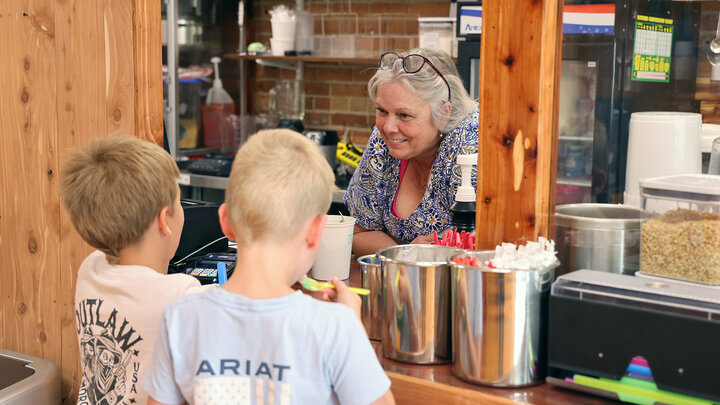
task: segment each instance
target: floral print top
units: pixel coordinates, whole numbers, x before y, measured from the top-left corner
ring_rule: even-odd
[[[455,128],[443,134],[433,166],[429,183],[420,204],[408,218],[403,219],[392,214],[392,204],[399,185],[400,160],[391,156],[388,148],[377,128],[372,133],[359,164],[352,177],[344,197],[345,204],[358,226],[371,230],[383,231],[400,244],[407,244],[419,236],[443,231],[450,228],[451,223],[450,208],[454,201],[456,191],[461,183],[461,171],[457,161],[457,155],[477,153],[479,111],[475,110]],[[472,182],[476,188],[476,167],[473,167]]]

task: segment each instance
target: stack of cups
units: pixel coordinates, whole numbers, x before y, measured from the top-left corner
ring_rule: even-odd
[[[272,38],[270,40],[272,52],[273,56],[284,56],[286,51],[295,50],[295,34],[297,22],[294,14],[290,15],[286,14],[283,16],[277,16],[273,15],[271,19]]]

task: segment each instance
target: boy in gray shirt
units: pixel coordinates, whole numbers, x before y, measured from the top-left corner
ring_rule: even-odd
[[[168,306],[162,319],[152,360],[142,384],[150,395],[149,404],[322,404],[394,404],[389,380],[381,367],[359,320],[360,299],[342,282],[334,279],[335,290],[326,290],[324,295],[337,303],[319,301],[291,288],[309,269],[314,261],[334,186],[333,173],[317,146],[301,135],[289,130],[274,130],[257,133],[239,150],[230,176],[226,199],[219,212],[221,225],[226,235],[237,242],[238,260],[232,278],[223,286],[194,297],[179,299]]]

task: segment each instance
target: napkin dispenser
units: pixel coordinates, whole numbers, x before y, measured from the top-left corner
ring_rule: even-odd
[[[648,363],[657,389],[720,402],[717,367],[720,362],[720,350],[715,346],[720,340],[720,287],[681,282],[654,277],[644,277],[585,270],[579,270],[559,277],[553,285],[549,301],[548,352],[548,382],[561,384],[575,374],[620,380],[634,356],[642,356]]]

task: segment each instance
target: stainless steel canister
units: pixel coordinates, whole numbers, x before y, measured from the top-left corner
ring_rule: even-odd
[[[370,339],[377,340],[381,340],[382,334],[382,274],[380,262],[374,254],[359,257],[357,260],[360,265],[361,271],[361,278],[362,288],[368,289],[371,292],[365,296],[361,296],[361,319]]]
[[[380,261],[383,275],[383,310],[382,343],[384,356],[399,361],[418,364],[432,364],[450,361],[450,279],[448,259],[451,255],[464,252],[463,249],[443,246],[412,244],[389,247],[376,252]]]
[[[450,259],[469,257],[477,259],[478,266],[467,266],[451,261],[452,331],[453,374],[459,378],[469,382],[501,387],[518,387],[540,382],[544,379],[547,360],[547,308],[550,289],[557,263],[540,269],[524,270],[490,268],[483,265],[494,256],[494,251],[464,252]]]
[[[557,276],[580,269],[586,269],[625,274],[634,274],[639,268],[641,210],[635,207],[616,204],[569,204],[556,206],[555,221],[555,239],[560,265],[556,272]]]

